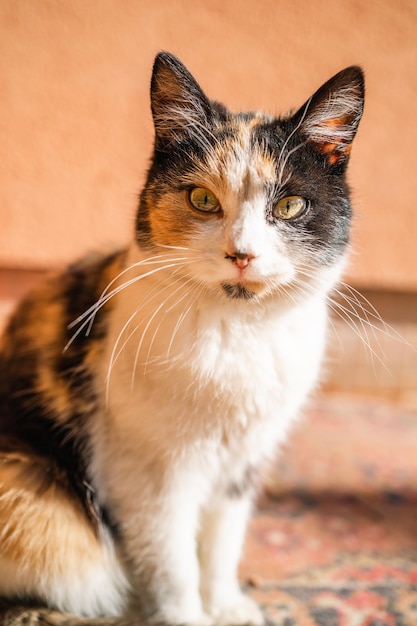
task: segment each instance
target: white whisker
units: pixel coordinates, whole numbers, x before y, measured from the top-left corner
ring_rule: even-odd
[[[288,144],[294,135],[301,127],[305,119],[312,100],[312,96],[307,102],[300,120],[298,123],[288,136],[285,141],[282,147],[278,158],[279,174],[279,178],[278,183],[281,188],[282,184],[282,176],[285,165],[287,161],[286,157],[284,161],[284,165],[281,165],[281,160],[286,149]]]
[[[373,365],[373,357],[381,364],[388,373],[391,373],[386,363],[372,346],[367,332],[362,319],[358,314],[354,316],[362,323],[362,333],[352,317],[352,313],[350,312],[338,302],[328,296],[328,302],[330,309],[334,311],[347,325],[361,341],[366,348],[372,360]]]
[[[178,258],[180,259],[173,258],[169,255],[156,255],[158,256],[148,257],[138,262],[133,263],[118,273],[108,284],[102,292],[96,303],[88,309],[76,319],[69,324],[69,328],[72,328],[85,318],[95,307],[99,305],[110,288],[121,276],[134,269],[143,265],[152,265],[156,263],[163,263],[167,261],[185,260],[185,258]],[[112,294],[114,292],[110,292],[108,295]]]
[[[165,305],[167,300],[163,300],[159,305],[152,313],[146,324],[137,347],[134,360],[131,379],[131,389],[133,390],[136,375],[136,371],[138,363],[139,355],[143,345],[146,334],[153,321],[159,312]],[[171,295],[175,295],[176,291],[175,293]]]
[[[289,174],[284,182],[282,180],[283,173],[286,165],[290,156],[302,147],[306,145],[308,141],[303,141],[296,145],[296,146],[286,153],[285,157],[280,165],[278,176],[278,183],[279,187],[285,186],[288,182],[292,174]]]
[[[165,260],[159,259],[153,262],[140,262],[133,264],[121,272],[116,278],[112,279],[97,301],[68,326],[72,328],[78,323],[83,322],[64,347],[65,352],[81,332],[86,328],[86,337],[90,334],[92,325],[99,310],[116,295],[128,287],[135,283],[160,271],[174,267],[187,258],[185,257],[169,258],[171,262],[167,264]],[[119,278],[128,271],[145,264],[153,264],[156,263],[166,263],[145,273],[136,276],[118,286],[110,292],[106,294],[107,289]]]
[[[395,341],[398,341],[406,345],[414,351],[416,351],[416,347],[409,342],[394,328],[383,319],[377,310],[367,298],[356,289],[346,283],[342,282],[341,284],[343,288],[347,289],[350,293],[352,297],[352,302],[358,306],[367,318],[367,320],[372,319],[380,324],[380,326],[374,326],[375,330]],[[346,299],[348,296],[342,292],[339,294]],[[365,305],[361,303],[361,299],[365,304]],[[368,310],[365,306],[370,308]]]
[[[174,292],[170,294],[164,302],[165,306],[182,288],[186,288],[185,293],[179,298],[168,308],[163,312],[163,316],[160,320],[154,332],[151,340],[149,343],[147,355],[145,360],[145,364],[144,375],[146,375],[146,368],[149,361],[151,352],[157,335],[160,329],[161,325],[164,321],[168,313],[169,313],[182,302],[185,297],[187,297],[192,290],[188,285],[193,283],[195,279],[191,278],[186,281],[187,282],[181,284]]]
[[[173,330],[167,351],[167,358],[170,355],[173,343],[176,336],[184,320],[193,306],[196,298],[197,300],[206,287],[201,283],[200,288],[195,297],[186,310],[182,311]],[[174,305],[176,306],[186,297],[191,290],[190,290]],[[167,312],[171,311],[171,307]]]
[[[387,363],[387,359],[379,340],[380,335],[386,336],[391,339],[402,342],[415,350],[413,346],[402,337],[400,333],[385,322],[372,304],[360,293],[360,292],[341,281],[340,285],[350,293],[346,294],[334,287],[333,292],[346,303],[344,304],[328,294],[326,298],[330,309],[345,323],[360,340],[366,349],[367,354],[371,357],[373,368],[375,359],[390,373]],[[300,267],[296,269],[299,275],[309,279],[318,280],[311,268]],[[297,283],[297,288],[303,290],[307,293],[313,293],[313,287],[307,283],[302,286]],[[376,342],[377,350],[372,346],[372,341]],[[368,331],[372,332],[371,336]]]
[[[119,345],[123,336],[123,335],[130,324],[137,314],[154,299],[159,296],[165,291],[169,289],[172,285],[167,284],[162,291],[159,285],[155,286],[150,293],[155,292],[153,296],[142,303],[140,307],[135,310],[125,323],[119,333],[114,344],[109,361],[108,369],[106,379],[106,401],[108,401],[109,388],[111,375],[114,366],[130,340],[138,330],[143,320],[141,320],[127,336],[119,349]]]
[[[369,341],[369,335],[367,330],[370,329],[372,336],[384,358],[387,358],[380,343],[377,331],[382,334],[390,335],[381,327],[376,325],[370,321],[367,311],[361,306],[359,302],[354,300],[339,290],[335,289],[334,291],[347,305],[347,307],[343,306],[339,301],[339,307],[341,311],[352,319],[354,318],[358,320],[364,333]],[[362,316],[355,307],[359,306]]]
[[[172,355],[171,352],[172,347],[175,337],[188,314],[193,307],[195,302],[201,295],[206,288],[204,284],[201,284],[192,301],[188,307],[183,311],[180,314],[173,330],[168,348],[164,357],[160,356],[157,356],[147,360],[146,364],[147,370],[151,364],[160,366],[165,365],[171,365],[179,359],[183,358],[184,354],[183,352]],[[186,297],[191,290],[189,290],[185,296]]]
[[[178,246],[168,245],[164,244],[156,243],[157,246],[166,249],[170,249],[177,250],[188,251],[191,249],[188,247]]]

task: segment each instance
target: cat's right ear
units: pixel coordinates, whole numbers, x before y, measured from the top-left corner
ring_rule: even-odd
[[[151,83],[151,106],[155,129],[155,146],[157,150],[165,150],[179,139],[201,132],[201,124],[206,125],[211,117],[211,107],[209,101],[197,82],[184,65],[172,54],[165,52],[160,52],[155,59]]]

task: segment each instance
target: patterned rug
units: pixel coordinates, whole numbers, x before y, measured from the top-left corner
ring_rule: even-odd
[[[331,395],[316,402],[297,427],[284,453],[273,466],[250,529],[241,574],[251,593],[263,606],[269,619],[279,626],[417,626],[417,413],[376,400]]]

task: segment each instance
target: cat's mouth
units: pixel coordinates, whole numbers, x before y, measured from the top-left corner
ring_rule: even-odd
[[[222,283],[221,287],[227,296],[232,299],[250,300],[254,298],[258,295],[257,291],[255,290],[257,285],[255,282],[252,289],[252,285],[245,284],[239,283]]]

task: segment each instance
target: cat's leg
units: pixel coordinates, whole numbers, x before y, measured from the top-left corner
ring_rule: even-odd
[[[176,477],[174,468],[169,480],[161,487],[152,486],[152,477],[148,475],[146,493],[142,493],[138,509],[122,512],[124,519],[136,520],[134,525],[130,524],[123,529],[124,552],[128,555],[136,593],[135,608],[149,623],[176,625],[209,626],[213,621],[204,611],[199,590],[200,572],[197,550],[197,531],[199,523],[200,495],[200,483],[193,472],[181,472]]]
[[[241,591],[237,575],[237,570],[245,535],[246,528],[251,509],[251,498],[249,493],[227,495],[216,501],[214,505],[205,512],[201,529],[199,547],[201,570],[201,591],[204,607],[219,626],[245,624],[260,625],[264,623],[263,614],[255,602]]]

